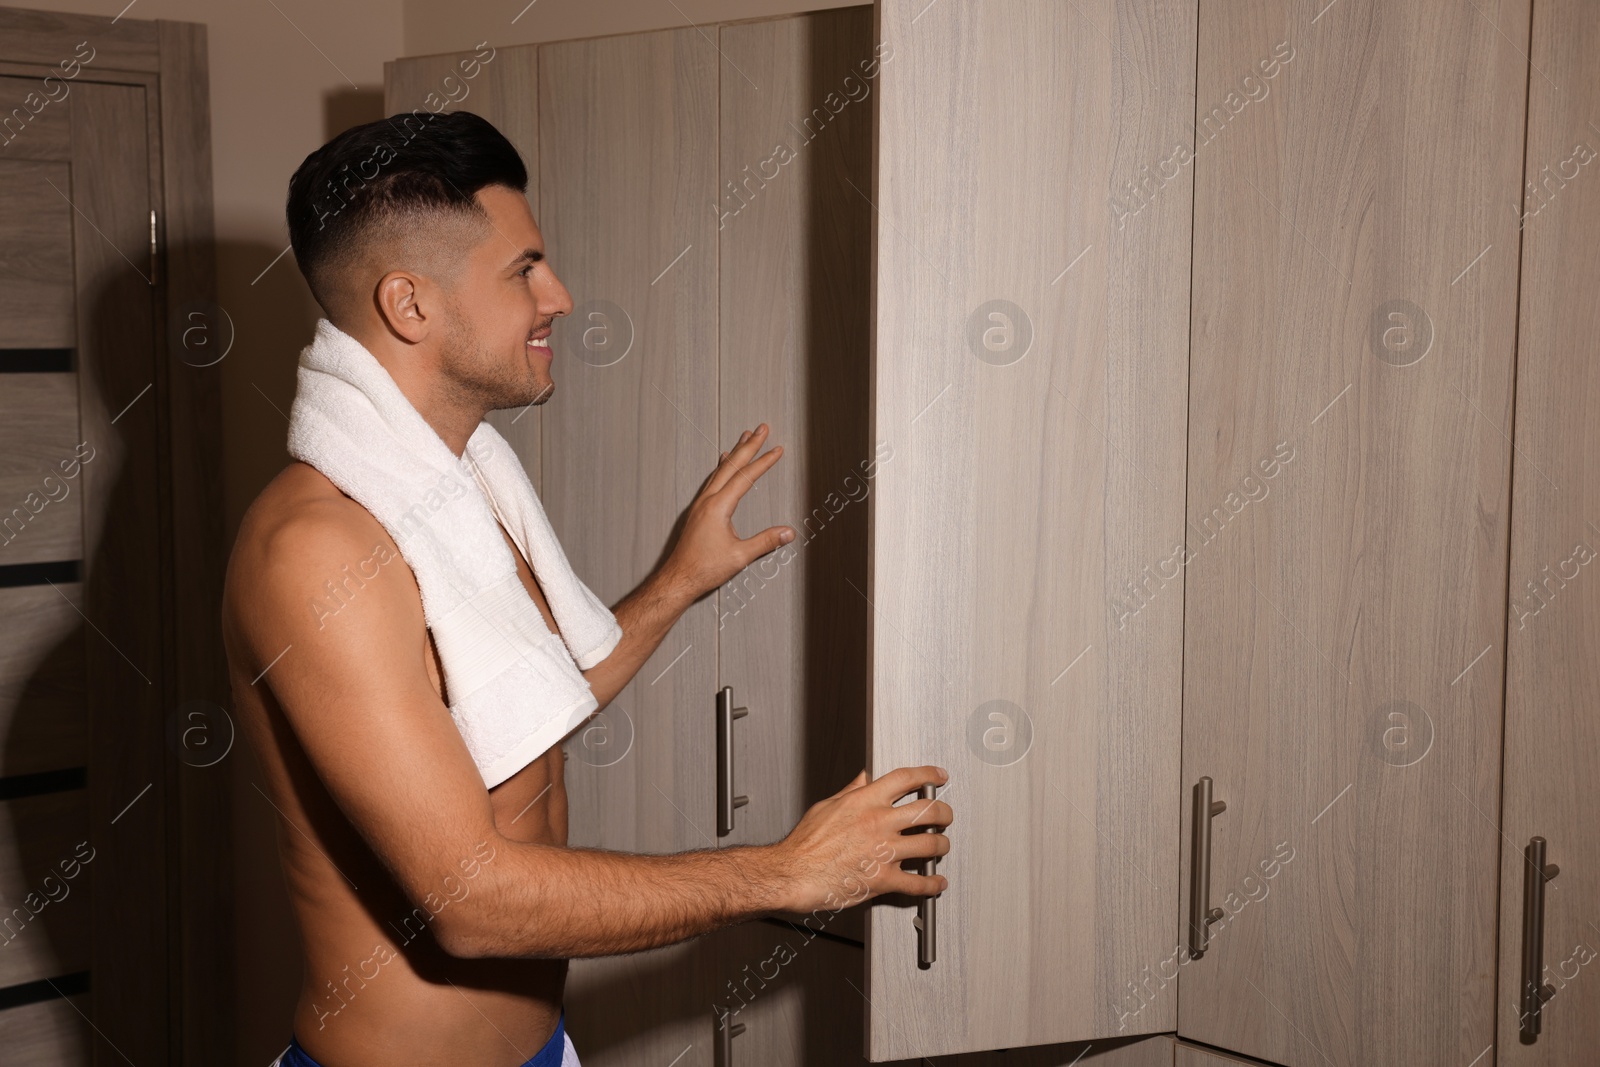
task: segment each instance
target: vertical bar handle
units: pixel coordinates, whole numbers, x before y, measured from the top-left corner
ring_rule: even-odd
[[[718,692],[716,705],[717,725],[718,836],[724,836],[734,831],[735,809],[748,804],[748,796],[734,794],[734,780],[733,723],[748,714],[748,707],[734,707],[733,692],[731,686],[725,686]]]
[[[936,896],[918,897],[917,909],[913,924],[918,932],[918,968],[925,969],[931,967],[936,958]],[[930,801],[936,798],[938,788],[930,782],[919,787],[918,796],[920,800]],[[919,873],[925,876],[933,876],[938,858],[930,855],[921,861]],[[932,827],[923,827],[920,832],[931,832]]]
[[[1544,887],[1546,883],[1558,875],[1560,869],[1554,864],[1546,864],[1546,840],[1540,836],[1533,836],[1525,850],[1523,931],[1520,1018],[1520,1039],[1523,1044],[1533,1044],[1540,1033],[1542,1008],[1556,993],[1555,985],[1543,982]]]
[[[733,1067],[733,1054],[732,1039],[746,1031],[746,1024],[733,1022],[731,1016],[724,1015],[718,1027],[718,1040],[720,1057],[715,1067]]]
[[[156,209],[150,209],[149,220],[150,286],[155,286],[158,282],[158,251],[157,228],[158,217]]]
[[[1201,959],[1208,946],[1209,926],[1223,917],[1223,909],[1210,907],[1211,833],[1211,819],[1226,810],[1226,802],[1212,800],[1212,778],[1203,775],[1197,782],[1193,791],[1191,856],[1191,891],[1188,945],[1191,959]]]

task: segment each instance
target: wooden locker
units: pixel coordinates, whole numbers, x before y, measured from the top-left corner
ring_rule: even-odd
[[[1539,0],[1533,10],[1525,183],[1520,201],[1521,271],[1506,649],[1507,681],[1500,879],[1499,966],[1497,1061],[1502,1067],[1573,1064],[1592,1060],[1600,1043],[1600,913],[1600,842],[1594,826],[1600,798],[1593,763],[1600,750],[1600,584],[1596,578],[1600,531],[1600,362],[1594,294],[1600,286],[1600,190],[1593,189],[1600,132],[1595,123],[1600,76],[1592,57],[1600,43],[1600,9],[1568,0]],[[1525,850],[1534,836],[1547,839],[1545,863],[1560,870],[1543,885],[1543,937],[1532,939],[1543,958],[1528,974],[1554,995],[1542,1004],[1524,1000],[1523,956],[1530,867]]]
[[[1167,155],[1193,115],[1194,3],[883,0],[878,6],[882,44],[876,166],[872,440],[889,443],[870,499],[870,771],[931,762],[948,767],[952,851],[937,867],[951,882],[936,904],[937,960],[922,969],[913,907],[896,900],[874,907],[868,917],[869,1048],[874,1060],[1169,1031],[1177,1016],[1170,994],[1135,1016],[1122,1005],[1129,988],[1172,951],[1176,930],[1183,575],[1174,572],[1136,613],[1124,606],[1130,589],[1183,539],[1190,193],[1186,171],[1135,215],[1107,197]]]
[[[720,255],[718,439],[727,444],[764,421],[771,427],[767,445],[782,444],[784,455],[739,505],[735,525],[744,537],[781,522],[796,530],[796,540],[747,568],[718,591],[719,683],[748,714],[734,721],[732,757],[735,794],[749,797],[721,839],[727,845],[781,840],[815,802],[838,791],[865,766],[866,631],[866,517],[876,459],[868,437],[871,232],[871,123],[877,71],[870,6],[722,26],[718,45],[728,64],[721,79],[720,175],[715,202]],[[861,942],[865,911],[858,906],[831,917],[825,931]]]
[[[1195,197],[1183,747],[1185,890],[1195,884],[1190,831],[1210,827],[1209,903],[1219,917],[1204,956],[1178,960],[1179,1035],[1292,1067],[1473,1062],[1492,1042],[1498,790],[1517,271],[1515,205],[1521,183],[1528,4],[1510,1],[1478,6],[1360,0],[1311,7],[1255,0],[1201,7]],[[1199,813],[1187,790],[1208,776],[1220,814]]]

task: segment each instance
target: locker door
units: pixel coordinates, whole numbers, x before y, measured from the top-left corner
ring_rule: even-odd
[[[1191,171],[1175,162],[1159,190],[1150,183],[1193,120],[1194,3],[886,0],[877,6],[882,46],[874,184],[873,443],[884,443],[870,504],[869,636],[871,773],[928,762],[948,767],[952,851],[937,867],[951,882],[934,906],[935,961],[921,967],[914,906],[890,899],[868,915],[868,1048],[873,1061],[1172,1030],[1177,1010],[1171,994],[1133,1013],[1129,995],[1174,948],[1176,928],[1183,570],[1169,566],[1183,533]]]
[[[794,527],[798,539],[745,569],[718,592],[720,683],[748,714],[734,721],[732,752],[734,796],[748,796],[721,840],[728,844],[765,843],[784,838],[814,802],[835,793],[865,765],[866,641],[866,515],[876,463],[868,436],[871,233],[871,124],[876,75],[871,7],[860,7],[723,26],[718,44],[729,65],[721,81],[719,198],[716,203],[721,258],[719,440],[729,442],[764,421],[771,427],[767,445],[782,444],[784,456],[740,503],[736,524],[744,537],[781,522]],[[854,907],[831,918],[826,932],[862,941],[865,911]]]
[[[1588,187],[1600,165],[1593,103],[1600,98],[1600,72],[1591,59],[1600,40],[1600,8],[1568,0],[1540,1],[1533,13],[1528,139],[1521,227],[1522,253],[1507,636],[1508,665],[1500,880],[1498,1062],[1503,1067],[1570,1064],[1592,1059],[1600,1041],[1600,838],[1595,833],[1600,793],[1592,763],[1600,748],[1600,560],[1600,362],[1594,294],[1600,286],[1600,189]],[[1526,848],[1534,836],[1546,839],[1546,861],[1560,871],[1542,885],[1543,937],[1528,938],[1523,924],[1530,902]],[[1540,950],[1526,976],[1555,994],[1544,1004],[1525,999],[1524,945]]]
[[[1518,240],[1515,205],[1521,184],[1528,6],[1349,0],[1326,6],[1254,1],[1201,6],[1194,245],[1183,764],[1186,891],[1185,924],[1209,931],[1209,947],[1177,971],[1180,1036],[1292,1067],[1473,1063],[1492,1041],[1498,795]],[[1214,817],[1188,793],[1203,777],[1213,780]]]

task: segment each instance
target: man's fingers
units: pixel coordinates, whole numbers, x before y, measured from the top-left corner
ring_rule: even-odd
[[[720,490],[733,476],[734,472],[742,468],[759,449],[760,445],[766,438],[768,430],[764,422],[753,431],[744,431],[739,441],[733,449],[723,453],[718,469],[714,472],[713,481],[710,487],[713,492]]]
[[[884,880],[883,891],[887,893],[898,893],[914,896],[933,896],[942,892],[948,885],[948,881],[944,876],[938,875],[925,876],[911,872],[900,871]]]
[[[787,542],[783,536],[786,532],[792,535],[792,527],[779,525],[769,528],[748,538],[742,539],[740,543],[744,550],[744,559],[743,566],[747,566],[758,559],[774,551]]]
[[[730,465],[719,491],[723,488],[732,487],[732,494],[729,501],[730,508],[735,506],[748,490],[754,486],[756,480],[774,465],[782,454],[782,445],[776,445],[758,458],[742,465]]]
[[[953,820],[953,811],[947,803],[941,800],[924,801],[920,799],[913,799],[894,807],[894,815],[889,826],[898,831],[924,826],[948,826]]]
[[[900,767],[886,773],[871,783],[869,787],[876,791],[876,798],[883,803],[892,805],[908,794],[916,791],[926,784],[941,786],[946,784],[949,776],[940,768],[932,764],[913,767]]]

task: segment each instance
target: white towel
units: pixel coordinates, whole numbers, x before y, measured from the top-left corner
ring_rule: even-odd
[[[395,541],[419,585],[425,620],[437,647],[449,710],[488,788],[501,783],[564,738],[599,705],[579,668],[588,669],[610,654],[623,634],[613,614],[575,575],[517,456],[486,420],[471,435],[464,455],[458,458],[406,398],[390,374],[362,344],[322,318],[313,342],[302,351],[288,435],[289,454],[311,465],[375,516]],[[552,633],[517,573],[515,560],[496,523],[497,517],[520,548],[537,579],[561,633]]]

